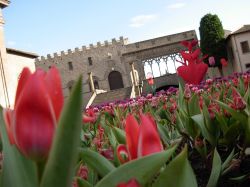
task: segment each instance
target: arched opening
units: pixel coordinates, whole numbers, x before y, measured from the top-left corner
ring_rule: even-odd
[[[114,90],[117,89],[122,88],[124,87],[121,73],[117,71],[113,71],[108,75],[109,87],[110,85],[110,90]]]

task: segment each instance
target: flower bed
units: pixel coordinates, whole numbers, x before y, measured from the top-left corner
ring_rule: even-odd
[[[209,79],[203,82],[199,79],[188,78],[189,84],[180,83],[178,89],[174,88],[159,92],[154,95],[150,94],[132,99],[91,107],[82,113],[81,78],[76,83],[67,102],[64,104],[59,73],[53,66],[47,73],[41,70],[31,74],[27,68],[23,70],[18,86],[14,109],[3,109],[4,116],[0,118],[2,147],[2,165],[0,186],[9,187],[64,187],[75,186],[82,187],[97,186],[101,187],[112,186],[116,187],[161,186],[187,187],[204,186],[248,186],[250,173],[250,72],[235,74],[227,78]],[[205,69],[198,57],[199,52],[195,51],[195,59],[184,56],[192,63],[183,63],[188,69],[197,64]],[[190,84],[194,81],[196,85]],[[192,57],[193,52],[189,52]]]

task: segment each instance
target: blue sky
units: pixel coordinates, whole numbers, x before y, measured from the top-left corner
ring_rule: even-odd
[[[245,24],[250,24],[250,0],[152,0],[56,0],[12,0],[10,6],[3,11],[5,20],[5,36],[6,46],[9,47],[36,53],[40,55],[45,55],[63,50],[72,49],[100,41],[109,40],[113,38],[118,38],[121,36],[128,37],[130,42],[134,42],[151,38],[188,30],[194,29],[198,32],[199,23],[202,16],[208,13],[217,14],[223,23],[224,29],[235,30]]]

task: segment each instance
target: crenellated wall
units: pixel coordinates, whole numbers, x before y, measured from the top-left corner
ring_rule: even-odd
[[[132,85],[130,74],[131,68],[130,63],[133,62],[141,80],[145,79],[144,70],[141,60],[152,58],[172,53],[180,52],[180,47],[179,42],[183,40],[187,40],[198,39],[194,30],[193,30],[180,33],[147,40],[129,44],[127,38],[120,37],[119,40],[114,39],[110,42],[106,41],[102,43],[98,41],[96,45],[91,44],[88,46],[83,46],[80,48],[76,48],[73,50],[62,51],[59,53],[50,54],[45,57],[43,56],[35,60],[35,66],[47,70],[53,65],[58,68],[62,76],[62,81],[64,93],[64,96],[67,97],[74,82],[81,74],[83,78],[83,89],[84,105],[85,107],[91,95],[88,73],[92,72],[94,81],[97,81],[100,89],[108,91],[110,90],[109,76],[111,72],[118,71],[121,75],[124,88]]]
[[[62,76],[62,83],[65,97],[67,97],[70,91],[69,86],[70,83],[75,80],[82,74],[83,80],[83,93],[89,95],[90,89],[89,85],[88,72],[92,72],[94,79],[98,80],[99,88],[105,90],[110,90],[108,81],[107,81],[109,73],[113,71],[118,71],[121,73],[124,85],[126,87],[130,85],[128,77],[127,72],[124,65],[121,60],[121,56],[124,52],[125,47],[123,46],[127,44],[127,40],[120,36],[119,40],[114,39],[110,42],[106,41],[103,43],[99,42],[95,45],[91,44],[87,47],[83,46],[80,48],[76,48],[73,50],[61,51],[60,54],[56,53],[52,55],[42,56],[35,60],[35,64],[37,68],[41,68],[47,70],[52,66],[56,66],[59,70]],[[88,62],[91,57],[92,65]],[[68,63],[72,63],[72,67],[70,68]]]

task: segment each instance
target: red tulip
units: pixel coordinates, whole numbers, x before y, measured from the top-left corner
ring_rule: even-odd
[[[120,183],[115,187],[140,187],[140,186],[136,179],[132,179],[130,180],[126,183]]]
[[[222,58],[220,60],[221,65],[225,67],[228,65],[228,61],[227,63],[226,59]]]
[[[57,123],[58,122],[63,105],[63,96],[60,76],[58,70],[53,66],[47,73],[40,69],[36,70],[32,75],[28,68],[24,68],[21,74],[17,89],[14,110],[6,110],[5,119],[6,124],[9,136],[10,142],[15,143],[19,150],[26,156],[33,159],[38,160],[46,159],[48,155],[52,142]]]
[[[140,114],[140,119],[141,125],[139,125],[133,115],[129,115],[126,119],[126,124],[125,128],[126,136],[126,146],[124,145],[119,145],[117,149],[117,153],[119,160],[123,163],[129,160],[131,160],[144,156],[158,152],[162,151],[163,147],[158,133],[156,124],[152,117],[149,115]],[[125,154],[128,156],[128,160],[124,160],[124,159],[121,155],[121,153]]]
[[[183,59],[183,63],[182,61],[178,61],[183,65],[177,68],[177,72],[180,77],[182,77],[185,82],[190,84],[194,84],[196,85],[200,83],[203,79],[206,73],[208,68],[207,64],[206,64],[202,62],[206,56],[203,56],[201,59],[199,58],[200,54],[200,50],[198,47],[196,50],[192,51],[192,48],[197,45],[197,40],[196,42],[195,40],[190,42],[186,41],[181,42],[181,44],[188,48],[189,53],[184,51],[180,52],[180,53]]]
[[[154,79],[152,78],[148,78],[150,79],[147,79],[149,85],[153,85],[154,83]]]
[[[83,114],[83,117],[82,122],[85,123],[95,123],[97,119],[97,115],[95,113],[93,109],[88,109],[86,112],[86,114]]]
[[[153,85],[154,83],[154,81],[152,73],[148,72],[150,73],[147,73],[146,79],[147,79],[149,85]]]

